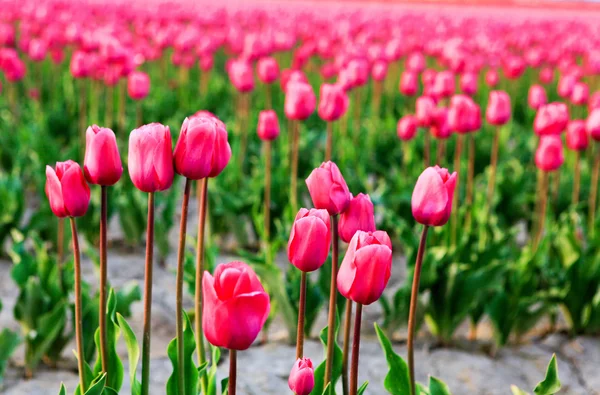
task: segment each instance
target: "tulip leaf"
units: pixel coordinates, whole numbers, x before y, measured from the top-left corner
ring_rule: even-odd
[[[136,374],[140,353],[139,346],[135,334],[122,315],[117,312],[117,320],[122,331],[125,342],[127,347],[128,353],[129,369],[132,395],[141,395],[141,383],[137,379]]]
[[[513,395],[529,395],[528,393],[520,389],[514,385],[511,385],[511,390]]]
[[[343,353],[336,340],[334,347],[334,359],[331,378],[332,387],[330,392],[335,393],[335,384],[340,377],[342,372],[342,363]],[[324,380],[326,361],[325,359],[314,371],[315,385],[310,395],[319,395],[323,394],[325,385]],[[320,332],[320,338],[326,353],[327,347],[327,342],[328,328],[327,326]],[[338,338],[337,334],[339,329],[340,319],[339,314],[336,314],[335,340]]]
[[[140,288],[137,282],[132,281],[126,284],[117,291],[116,296],[116,302],[117,300],[116,309],[117,313],[119,313],[124,317],[131,317],[131,305],[135,302],[141,300],[142,296]]]
[[[85,372],[84,377],[86,388],[88,388],[88,392],[90,387],[94,381],[94,375],[92,370],[88,363],[84,361],[84,370]],[[74,395],[81,395],[81,390],[79,384],[78,385],[75,390]],[[78,355],[74,350],[75,357],[78,359]],[[87,395],[87,391],[86,394]]]
[[[368,381],[366,381],[359,387],[357,391],[357,395],[363,395],[366,390],[366,389],[368,385]]]
[[[65,386],[63,382],[61,382],[61,384],[60,388],[59,393],[58,395],[67,395],[67,391]]]
[[[108,365],[107,367],[109,374],[107,378],[106,386],[114,389],[118,391],[121,387],[123,382],[124,371],[123,364],[120,359],[117,352],[117,342],[120,336],[120,329],[116,321],[116,317],[117,299],[113,289],[110,289],[107,300],[106,322],[107,352]],[[102,371],[102,364],[100,355],[98,355],[94,369],[94,374],[97,375]],[[95,334],[95,344],[100,351],[100,332],[98,328]]]
[[[384,351],[385,357],[388,364],[389,370],[384,380],[384,386],[389,393],[393,395],[402,395],[410,393],[410,383],[408,367],[405,361],[400,356],[395,353],[389,340],[377,323],[374,324],[378,339]]]
[[[105,386],[103,391],[102,395],[119,395],[117,391],[114,389],[110,387]]]
[[[212,355],[211,366],[207,373],[208,381],[207,395],[217,395],[217,369],[221,356],[221,352],[220,348],[211,345]]]
[[[103,373],[95,379],[94,379],[91,384],[87,391],[86,390],[85,395],[101,395],[103,392],[105,388],[106,380],[106,375],[107,374]]]
[[[549,363],[544,380],[537,385],[534,390],[534,395],[552,395],[558,392],[561,388],[561,383],[558,376],[558,369],[557,364],[556,355],[553,355]]]
[[[221,392],[223,395],[227,395],[228,393],[228,389],[229,379],[228,377],[221,380]]]
[[[183,343],[184,353],[183,351],[184,366],[179,366],[178,361],[178,340],[176,337],[169,343],[167,352],[173,367],[173,371],[167,382],[166,386],[167,394],[172,395],[197,395],[198,381],[199,375],[193,359],[193,355],[196,348],[196,343],[189,318],[185,312],[183,312],[184,319],[183,326]],[[184,389],[179,389],[178,376],[180,370],[184,370]]]
[[[322,395],[331,395],[331,383],[328,383],[324,390],[323,389]]]
[[[429,385],[430,395],[451,395],[451,393],[447,385],[442,381],[432,376],[430,376]]]
[[[4,328],[0,334],[0,385],[2,381],[8,360],[15,350],[18,347],[22,340],[18,333],[14,332],[7,328]]]

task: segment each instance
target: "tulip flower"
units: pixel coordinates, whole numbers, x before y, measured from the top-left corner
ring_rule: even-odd
[[[184,119],[178,140],[173,154],[174,158],[175,171],[187,178],[194,180],[199,180],[208,177],[215,177],[220,174],[227,165],[231,157],[231,149],[227,139],[227,132],[222,122],[211,117],[195,117]]]
[[[417,94],[418,88],[418,79],[417,75],[413,72],[409,71],[404,71],[401,76],[399,88],[399,92],[406,96],[413,96]]]
[[[593,109],[589,115],[586,121],[586,130],[590,137],[597,142],[600,141],[600,109]]]
[[[417,130],[417,120],[415,116],[411,115],[406,115],[399,120],[397,124],[397,132],[398,138],[406,142],[412,140],[416,134]]]
[[[574,84],[570,99],[573,104],[582,106],[587,105],[588,100],[589,96],[589,89],[588,85],[583,82],[578,82]]]
[[[566,99],[570,98],[571,94],[572,94],[575,83],[577,82],[575,77],[572,75],[566,75],[560,77],[557,87],[557,92],[560,97]]]
[[[588,103],[588,111],[591,113],[594,109],[599,108],[600,108],[600,91],[597,91],[592,94],[589,98]]]
[[[289,376],[288,383],[290,390],[296,395],[309,395],[312,391],[314,387],[314,373],[312,361],[308,358],[298,358],[293,366]]]
[[[566,104],[554,102],[555,103],[550,103],[540,107],[534,120],[534,130],[536,134],[540,136],[551,135],[560,135],[565,129],[569,120],[568,108],[567,108]]]
[[[318,168],[314,169],[306,180],[306,184],[308,188],[311,198],[315,207],[319,209],[326,209],[332,217],[344,212],[350,203],[351,196],[346,183],[339,169],[335,163],[331,162],[325,162]]]
[[[460,84],[461,90],[464,94],[472,96],[477,92],[477,75],[473,73],[463,73],[460,78]]]
[[[446,70],[438,73],[435,78],[432,94],[438,99],[447,98],[451,97],[455,92],[455,87],[454,76],[451,71]]]
[[[172,144],[169,128],[158,123],[152,123],[133,130],[130,135],[128,161],[130,177],[134,185],[143,192],[151,193],[168,189],[172,185],[174,174]]]
[[[316,98],[311,86],[307,83],[297,82],[293,82],[288,84],[286,92],[284,108],[286,116],[290,119],[295,120],[305,120],[314,112],[316,105]]]
[[[596,149],[592,170],[591,184],[591,188],[588,207],[589,207],[588,220],[589,231],[592,235],[595,224],[595,216],[597,201],[597,197],[598,181],[600,177],[600,150]],[[600,141],[600,109],[594,109],[589,115],[586,122],[586,130],[588,134],[596,143]]]
[[[341,214],[338,228],[340,237],[344,242],[349,243],[352,238],[357,231],[371,232],[375,232],[375,223],[373,203],[371,201],[369,195],[367,195],[360,193],[351,200],[346,210]]]
[[[420,176],[415,187],[411,200],[412,212],[417,222],[427,226],[442,226],[448,222],[452,209],[452,204],[456,183],[457,176],[456,172],[450,174],[447,169],[442,168],[435,166],[426,169]]]
[[[506,124],[510,118],[511,114],[511,104],[509,95],[503,91],[491,91],[489,95],[488,105],[486,113],[487,122],[497,126]]]
[[[90,190],[79,165],[71,160],[64,162],[57,162],[55,168],[46,165],[46,184],[45,191],[49,201],[51,209],[59,219],[69,216],[72,235],[72,244],[74,259],[74,270],[75,318],[74,322],[77,351],[78,355],[84,355],[81,285],[81,270],[80,251],[75,218],[84,215],[88,208],[90,197]],[[79,385],[83,393],[87,390],[86,372],[84,368],[84,358],[78,358]]]
[[[254,88],[254,76],[252,68],[249,63],[242,59],[239,59],[232,62],[228,71],[229,78],[232,84],[239,92],[244,93],[251,92]]]
[[[486,84],[491,88],[495,88],[498,84],[499,80],[499,76],[497,71],[495,69],[491,69],[486,72],[485,77]]]
[[[293,224],[288,243],[288,258],[290,262],[300,270],[304,272],[311,272],[320,268],[325,262],[328,256],[331,244],[331,233],[329,215],[327,211],[322,209],[313,209],[309,210],[302,208],[297,214]]]
[[[554,72],[551,68],[547,67],[541,69],[539,73],[539,77],[540,83],[544,84],[548,84],[551,83],[554,78]]]
[[[337,277],[337,287],[340,293],[348,299],[348,306],[350,301],[357,302],[355,315],[352,361],[350,371],[350,394],[356,394],[357,384],[359,352],[360,344],[360,332],[362,317],[362,306],[371,304],[380,298],[391,276],[392,256],[392,247],[390,239],[386,232],[381,231],[371,232],[358,231],[352,238]],[[349,328],[349,321],[346,326]]]
[[[322,119],[328,122],[334,122],[344,115],[348,108],[349,100],[347,94],[340,85],[334,84],[328,84],[326,83],[321,85],[319,98],[318,113]]]
[[[375,81],[380,82],[384,80],[386,78],[388,70],[388,63],[382,60],[377,60],[373,65],[371,69],[371,75],[374,80]]]
[[[123,169],[114,132],[110,129],[92,125],[86,129],[86,147],[84,163],[84,171],[85,177],[89,183],[104,186],[110,186],[118,182],[122,174]]]
[[[431,97],[427,96],[422,96],[417,98],[415,104],[415,116],[417,120],[419,127],[428,127],[432,126],[435,120],[434,116],[436,105],[435,101]]]
[[[258,78],[265,84],[271,84],[275,82],[279,77],[279,67],[276,60],[271,57],[262,57],[257,63],[257,70]]]
[[[207,270],[203,276],[202,291],[204,303],[202,326],[204,334],[209,342],[214,346],[228,348],[230,352],[230,370],[229,393],[235,393],[235,366],[236,351],[246,350],[250,347],[262,329],[270,313],[270,299],[256,274],[247,264],[237,261],[221,264],[216,267],[214,277]]]
[[[566,135],[566,140],[567,146],[570,150],[575,151],[575,158],[573,182],[573,192],[572,199],[573,205],[577,205],[579,200],[580,178],[580,170],[581,153],[587,149],[589,144],[589,138],[585,126],[585,121],[581,120],[572,120],[568,125]]]
[[[148,95],[150,87],[150,80],[148,74],[140,71],[135,71],[130,73],[128,77],[127,82],[128,93],[131,98],[135,100],[140,100],[144,99]]]
[[[546,92],[543,86],[535,84],[530,87],[528,94],[528,104],[532,109],[537,110],[541,107],[547,104],[547,99]]]
[[[274,110],[264,110],[259,113],[257,132],[259,138],[264,141],[273,141],[278,137],[280,132],[279,128],[279,124],[278,120],[277,115]]]

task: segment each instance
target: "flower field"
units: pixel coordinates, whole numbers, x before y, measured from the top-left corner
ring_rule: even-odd
[[[329,395],[388,394],[397,395],[600,393],[600,384],[587,369],[600,361],[580,344],[600,345],[600,239],[598,205],[600,169],[600,15],[594,5],[543,7],[537,4],[428,5],[369,2],[336,3],[274,2],[110,1],[6,0],[0,10],[0,280],[4,305],[0,321],[0,387],[8,393],[174,395],[263,394]],[[530,353],[545,362],[542,370],[518,383],[478,376],[475,363],[453,393],[457,370],[447,365],[430,372],[431,355],[458,354],[495,364]],[[586,361],[564,350],[585,349]],[[42,376],[47,384],[26,389]],[[260,379],[271,372],[268,385]]]

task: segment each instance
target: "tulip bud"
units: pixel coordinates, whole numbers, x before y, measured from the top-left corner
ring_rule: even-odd
[[[588,135],[586,131],[585,121],[581,120],[574,120],[569,123],[567,127],[566,138],[567,147],[574,151],[585,151],[589,144],[589,140]]]
[[[308,84],[308,81],[306,77],[303,72],[299,70],[286,69],[281,72],[280,86],[283,92],[287,92],[288,85],[294,82],[303,82]]]
[[[453,197],[455,190],[457,176],[456,172],[450,174],[447,169],[436,166],[427,168],[419,177],[415,186],[411,200],[412,214],[416,221],[424,225],[431,226],[441,226],[446,224],[451,214]]]
[[[485,77],[486,84],[491,88],[495,88],[498,84],[499,80],[499,76],[497,71],[495,69],[491,69],[486,72]]]
[[[252,91],[254,88],[254,79],[252,67],[249,63],[242,59],[238,59],[231,62],[228,72],[229,78],[232,84],[238,91],[243,93]]]
[[[268,84],[274,83],[279,77],[279,67],[276,60],[271,57],[262,57],[257,63],[257,71],[258,77],[263,83]]]
[[[586,105],[588,101],[589,95],[589,90],[588,85],[583,82],[577,82],[573,87],[571,95],[571,102],[576,105]]]
[[[306,183],[312,200],[315,207],[319,209],[326,209],[330,215],[336,215],[345,211],[349,204],[351,199],[351,195],[349,191],[346,183],[338,167],[334,162],[329,161],[321,164],[319,168],[314,169],[306,180]]]
[[[564,161],[564,154],[562,141],[559,135],[546,135],[541,137],[540,142],[535,154],[535,162],[537,167],[542,171],[549,172],[559,169]]]
[[[466,133],[475,131],[479,129],[481,125],[481,116],[479,107],[469,96],[463,95],[454,95],[451,100],[451,104],[448,113],[448,123],[451,130],[461,133]]]
[[[589,115],[586,122],[586,130],[590,137],[597,142],[600,141],[600,109],[594,109]]]
[[[412,72],[417,74],[421,72],[425,69],[426,65],[426,61],[424,55],[419,52],[413,52],[407,57],[406,62],[406,69]]]
[[[357,303],[368,305],[374,302],[380,298],[391,276],[392,256],[392,247],[390,239],[386,232],[381,231],[371,232],[358,231],[351,240],[348,249],[340,267],[337,278],[337,289],[345,297]]]
[[[266,141],[271,141],[276,139],[279,135],[280,131],[279,124],[276,112],[273,110],[264,110],[259,113],[257,132],[260,139]]]
[[[45,192],[49,202],[52,211],[56,216],[62,218],[67,217],[77,217],[85,215],[90,201],[90,189],[86,181],[79,165],[71,160],[64,162],[57,162],[56,167],[46,166],[46,179]]]
[[[440,107],[438,108],[434,108],[433,116],[433,121],[429,131],[430,134],[437,139],[446,139],[450,137],[453,132],[448,123],[448,109],[445,107]]]
[[[385,80],[388,70],[388,63],[382,60],[377,60],[373,65],[371,71],[371,75],[374,81],[381,81]]]
[[[397,134],[399,139],[404,141],[408,141],[413,139],[416,134],[417,130],[417,120],[414,116],[410,115],[406,115],[399,120],[397,124]]]
[[[319,98],[318,115],[324,120],[328,122],[332,122],[337,120],[345,114],[348,108],[349,102],[348,96],[345,90],[339,84],[329,84],[325,83],[321,85]]]
[[[563,103],[554,102],[545,105],[539,108],[539,109],[534,120],[534,130],[536,134],[540,136],[547,135],[560,135],[565,129],[569,120],[568,107]]]
[[[449,97],[453,95],[455,91],[455,87],[454,76],[451,71],[446,70],[440,72],[436,75],[433,87],[433,95],[437,98],[445,98]]]
[[[399,90],[403,95],[408,96],[413,96],[417,93],[418,89],[418,79],[417,75],[413,72],[409,71],[404,71],[401,76]]]
[[[570,97],[572,93],[576,80],[574,76],[570,75],[566,75],[560,77],[557,87],[557,92],[560,97],[566,99]]]
[[[174,152],[174,159],[175,171],[185,177],[194,180],[199,180],[208,177],[217,177],[227,165],[231,157],[231,149],[227,137],[227,133],[224,123],[214,117],[208,116],[194,116],[185,119],[182,125],[181,130]]]
[[[86,131],[86,148],[84,162],[84,173],[86,178],[89,183],[98,185],[107,186],[113,185],[118,182],[122,174],[123,169],[115,135],[111,129],[107,128],[103,128],[96,125],[91,125]]]
[[[460,78],[460,84],[461,90],[464,94],[472,96],[477,92],[477,74],[468,72],[462,74]]]
[[[270,299],[255,272],[245,263],[235,261],[230,263],[220,264],[216,267],[214,277],[208,271],[204,272],[202,285],[203,301],[203,330],[207,340],[214,346],[237,350],[245,350],[249,348],[260,332],[269,315],[270,309]]]
[[[90,72],[91,67],[88,65],[88,61],[86,53],[82,51],[78,50],[73,53],[70,64],[70,70],[72,75],[76,78],[84,78],[88,76]]]
[[[308,358],[299,358],[294,364],[289,376],[288,383],[290,390],[292,390],[295,395],[309,395],[312,391],[314,387],[314,373],[312,361]]]
[[[135,100],[139,100],[143,99],[148,95],[150,87],[150,81],[149,77],[145,72],[135,71],[129,74],[127,84],[128,89],[128,93],[131,98]]]
[[[43,61],[46,57],[48,51],[48,47],[47,43],[43,40],[39,39],[32,39],[29,44],[28,51],[29,57],[35,62],[39,62]]]
[[[369,73],[368,65],[365,60],[358,59],[354,59],[348,63],[347,70],[351,85],[354,87],[364,86],[368,81]]]
[[[554,78],[554,72],[551,68],[547,67],[541,69],[539,73],[539,77],[540,83],[544,84],[548,84],[551,83]]]
[[[509,95],[503,91],[491,91],[489,95],[488,105],[486,113],[487,122],[493,125],[503,125],[509,121],[511,114],[511,104]]]
[[[169,127],[158,123],[152,123],[140,127],[132,131],[129,138],[129,144],[128,163],[130,178],[135,186],[142,191],[149,193],[168,189],[172,184],[174,176],[172,145],[171,137]]]
[[[288,243],[288,259],[295,267],[304,272],[311,272],[320,268],[325,262],[328,256],[331,243],[331,235],[329,215],[326,210],[318,209],[313,209],[309,210],[302,208],[297,214],[291,231]]]
[[[589,98],[588,103],[588,111],[591,112],[595,109],[600,107],[600,91],[597,91],[592,94]]]
[[[532,109],[537,110],[541,107],[547,104],[547,99],[546,92],[543,86],[535,84],[530,87],[528,94],[528,104]]]
[[[525,72],[526,65],[523,59],[517,56],[511,56],[505,61],[503,69],[505,76],[509,79],[513,80],[518,78]]]
[[[340,216],[338,228],[340,237],[344,242],[349,243],[352,238],[357,231],[371,232],[375,232],[375,227],[374,208],[369,196],[364,194],[360,193],[350,201],[348,208]]]
[[[433,116],[435,111],[436,105],[435,101],[431,97],[427,96],[422,96],[417,98],[415,104],[415,116],[417,120],[418,126],[423,127],[428,127],[432,125],[434,121]]]
[[[291,82],[288,83],[285,97],[284,108],[285,115],[290,119],[295,120],[306,120],[314,112],[316,105],[316,98],[311,85],[307,83],[299,82]]]

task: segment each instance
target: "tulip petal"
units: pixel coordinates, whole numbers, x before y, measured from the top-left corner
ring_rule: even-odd
[[[67,215],[62,194],[62,187],[60,182],[53,168],[49,166],[46,166],[46,184],[45,188],[46,194],[48,198],[51,209],[54,214],[59,217],[66,217]]]
[[[79,165],[73,165],[66,170],[61,180],[62,190],[65,208],[69,216],[76,217],[84,215],[86,212],[89,204],[90,196],[90,189],[84,178],[84,177]]]

